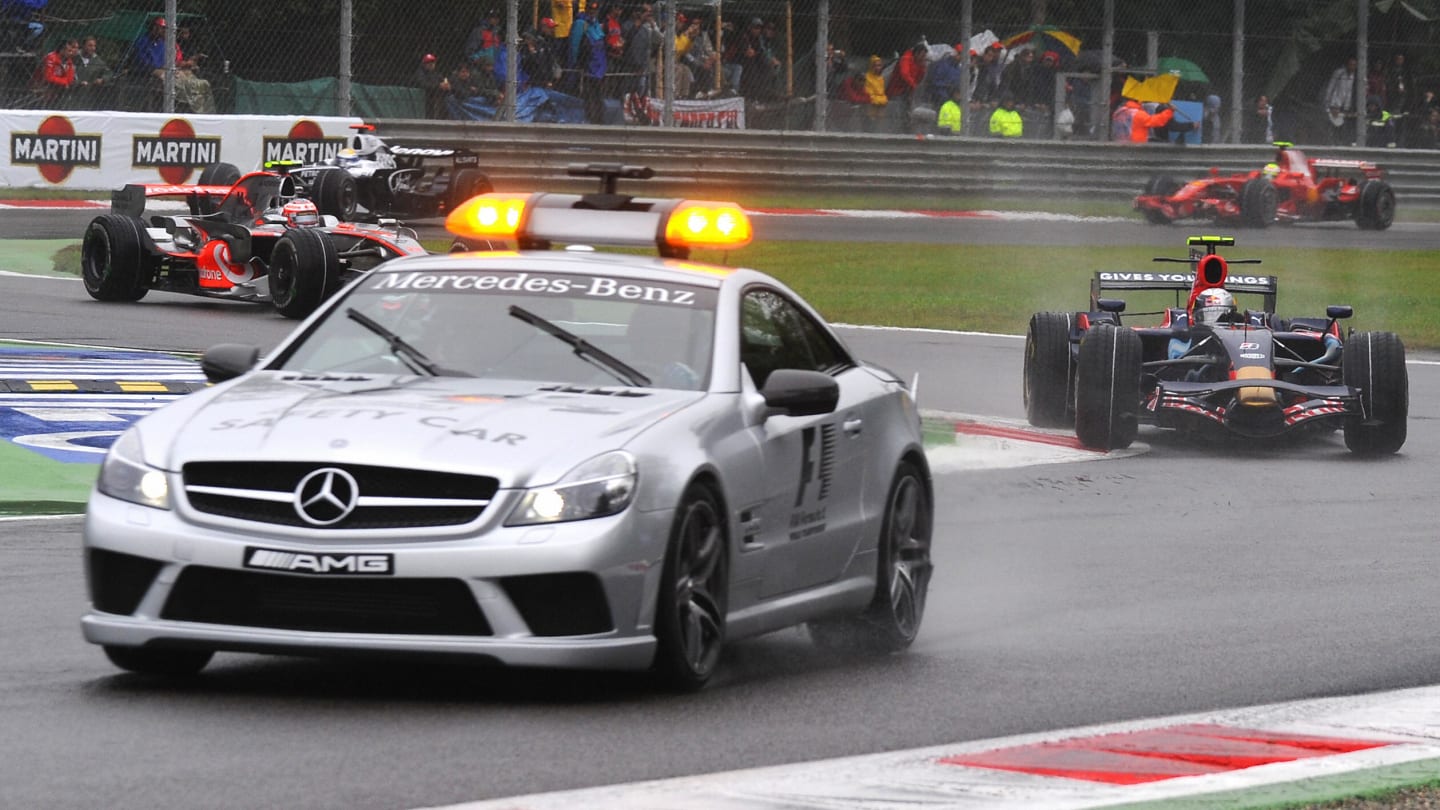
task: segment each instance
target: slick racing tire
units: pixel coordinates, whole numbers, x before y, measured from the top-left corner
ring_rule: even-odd
[[[1352,452],[1362,455],[1383,455],[1397,452],[1406,441],[1408,409],[1408,376],[1405,364],[1405,349],[1398,335],[1388,332],[1362,332],[1353,334],[1345,343],[1342,360],[1344,385],[1359,389],[1363,417],[1348,421],[1344,427],[1345,443]]]
[[[1136,439],[1141,401],[1141,380],[1143,349],[1140,338],[1133,330],[1109,324],[1100,324],[1088,330],[1079,347],[1076,376],[1075,428],[1078,440],[1087,447],[1107,451],[1128,447]]]
[[[898,467],[889,490],[877,551],[877,580],[873,601],[863,613],[844,619],[819,620],[808,623],[809,632],[817,646],[834,651],[867,654],[884,654],[901,651],[911,645],[918,633],[923,618],[929,582],[933,568],[931,558],[932,502],[920,470],[907,460]]]
[[[182,677],[196,674],[208,664],[214,653],[208,650],[174,649],[139,647],[127,647],[108,645],[102,647],[105,654],[113,664],[122,669],[140,674],[167,677]]]
[[[1071,389],[1075,368],[1070,342],[1071,323],[1074,317],[1071,313],[1043,312],[1034,314],[1030,320],[1026,335],[1023,383],[1023,398],[1027,418],[1030,424],[1037,427],[1070,427],[1074,421]]]
[[[286,231],[277,241],[273,249],[268,273],[272,300],[278,312],[285,317],[296,319],[305,318],[341,286],[341,273],[338,252],[326,233],[315,229],[292,229]]]
[[[1275,221],[1278,204],[1278,194],[1273,184],[1266,177],[1256,177],[1247,181],[1241,188],[1240,211],[1241,221],[1244,226],[1255,228],[1265,228]]]
[[[1365,230],[1386,230],[1393,224],[1396,206],[1395,194],[1389,183],[1383,180],[1371,179],[1365,181],[1359,191],[1355,217],[1358,227]]]
[[[662,686],[678,691],[694,691],[703,687],[717,669],[724,643],[728,593],[728,545],[724,534],[723,511],[714,492],[705,484],[695,483],[687,489],[675,514],[662,570],[654,625],[658,643],[652,671]]]
[[[86,229],[82,243],[81,274],[86,291],[93,298],[100,301],[136,301],[144,297],[147,292],[149,258],[143,241],[144,223],[137,218],[114,214],[106,214],[94,218]]]
[[[310,196],[319,213],[336,217],[342,221],[354,221],[358,203],[358,187],[356,179],[343,169],[336,168],[317,172],[311,185]]]
[[[232,186],[241,178],[242,173],[238,167],[232,164],[222,163],[208,164],[202,171],[198,180],[199,185]],[[190,197],[189,202],[192,215],[207,215],[218,211],[219,199],[198,195]]]
[[[447,197],[447,213],[454,210],[466,201],[475,196],[493,191],[493,186],[484,173],[477,169],[460,169],[454,173]]]
[[[1147,182],[1142,192],[1143,196],[1152,196],[1169,197],[1181,188],[1182,184],[1171,175],[1153,175]],[[1143,213],[1149,223],[1159,225],[1167,225],[1172,222],[1162,212],[1146,208]]]

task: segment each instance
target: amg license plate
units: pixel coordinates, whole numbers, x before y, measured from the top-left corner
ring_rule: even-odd
[[[394,555],[387,553],[337,553],[285,550],[256,547],[245,547],[243,562],[244,568],[302,574],[340,576],[387,576],[394,574]]]

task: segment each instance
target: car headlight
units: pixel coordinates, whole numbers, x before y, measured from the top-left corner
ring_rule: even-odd
[[[101,466],[97,486],[98,490],[107,495],[121,500],[162,509],[170,509],[170,503],[167,475],[162,471],[148,466],[144,463],[141,441],[137,430],[131,429],[122,434],[111,447]]]
[[[527,491],[506,522],[508,527],[579,520],[606,516],[622,512],[633,498],[637,475],[633,458],[626,452],[613,451],[591,459],[577,466],[554,484]]]

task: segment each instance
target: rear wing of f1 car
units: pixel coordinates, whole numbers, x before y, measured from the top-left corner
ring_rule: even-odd
[[[1275,276],[1246,275],[1227,272],[1229,265],[1244,264],[1260,264],[1260,259],[1235,259],[1225,260],[1217,255],[1217,248],[1233,246],[1235,242],[1232,236],[1190,236],[1186,243],[1191,248],[1189,258],[1155,257],[1156,262],[1184,263],[1189,265],[1189,272],[1164,273],[1156,272],[1096,271],[1091,283],[1091,311],[1099,310],[1099,302],[1105,290],[1174,290],[1177,295],[1177,307],[1181,293],[1196,293],[1207,286],[1222,286],[1233,293],[1250,293],[1262,295],[1264,311],[1274,313],[1277,301],[1278,282]],[[1196,284],[1197,273],[1204,269],[1207,282]]]
[[[127,184],[121,189],[112,191],[111,204],[112,213],[135,217],[142,217],[147,199],[154,197],[181,197],[191,200],[198,197],[205,197],[216,200],[223,199],[233,188],[229,185],[163,184]]]

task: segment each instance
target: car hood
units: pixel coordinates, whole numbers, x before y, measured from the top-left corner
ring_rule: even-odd
[[[372,375],[307,375],[290,372],[257,372],[225,386],[194,394],[142,421],[141,436],[148,462],[174,471],[190,461],[313,461],[442,470],[495,476],[503,487],[539,485],[555,481],[576,464],[598,454],[625,446],[636,435],[704,397],[702,392],[614,387],[584,388],[524,381]]]

